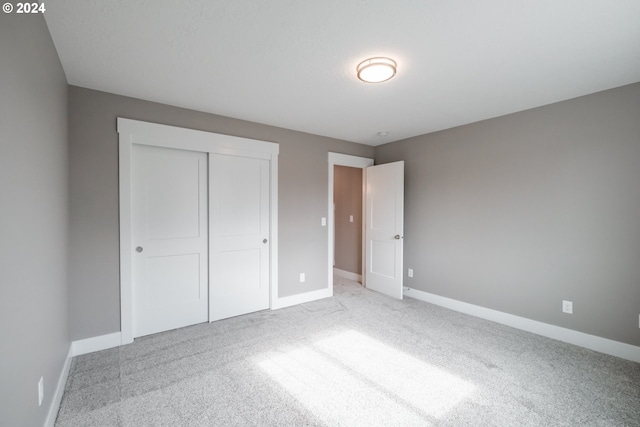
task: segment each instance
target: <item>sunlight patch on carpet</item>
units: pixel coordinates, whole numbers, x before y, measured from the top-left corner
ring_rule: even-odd
[[[354,330],[348,330],[303,347],[283,352],[268,352],[258,363],[262,370],[320,419],[330,425],[430,425],[458,404],[475,390],[474,385],[456,376]]]

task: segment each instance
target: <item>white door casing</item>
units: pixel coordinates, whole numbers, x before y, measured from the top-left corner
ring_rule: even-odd
[[[381,165],[372,166],[365,169],[366,184],[365,219],[365,246],[366,256],[365,267],[366,287],[402,300],[403,270],[404,183],[404,162],[400,161]]]
[[[211,180],[210,197],[211,201],[210,284],[210,321],[218,320],[269,308],[269,250],[271,237],[269,230],[269,161],[261,159],[215,154],[211,154],[209,160]]]
[[[207,157],[205,153],[141,145],[133,145],[132,150],[132,242],[135,247],[132,263],[133,271],[134,337],[142,336],[208,321],[208,271],[207,168]]]
[[[266,160],[268,164],[269,178],[269,227],[270,233],[268,267],[270,307],[275,308],[282,306],[281,300],[278,296],[278,160],[279,148],[278,144],[244,138],[182,128],[122,118],[117,118],[117,127],[119,138],[119,179],[120,231],[120,308],[121,330],[120,334],[121,344],[133,343],[134,334],[133,277],[133,257],[136,252],[132,234],[132,154],[134,145],[141,145],[170,148],[213,154],[221,154]],[[210,236],[212,228],[209,217],[208,231]],[[211,188],[210,175],[207,187]]]

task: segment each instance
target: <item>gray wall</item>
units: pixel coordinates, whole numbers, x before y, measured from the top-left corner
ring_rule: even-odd
[[[407,286],[435,294],[634,345],[640,345],[638,318],[640,311],[640,87],[639,83],[527,111],[377,147],[376,163],[406,160],[405,267],[415,269],[414,279],[404,277]],[[574,315],[561,313],[562,299],[574,301]]]
[[[70,322],[72,339],[76,340],[120,331],[119,291],[118,210],[118,135],[116,129],[116,117],[123,117],[279,143],[279,290],[282,297],[327,287],[327,227],[322,227],[320,219],[327,216],[328,151],[367,157],[373,157],[374,148],[362,145],[150,102],[77,87],[69,86],[69,100],[71,229],[70,234]],[[303,271],[306,275],[306,283],[299,284],[299,275]]]
[[[334,169],[334,196],[335,214],[334,218],[335,236],[335,268],[357,274],[362,274],[362,214],[363,210],[362,203],[363,188],[362,175],[363,169],[336,165]],[[350,215],[353,215],[353,222],[350,222]]]
[[[0,19],[0,305],[0,426],[43,426],[70,344],[68,324],[67,251],[68,192],[67,187],[67,88],[66,79],[42,15],[18,15],[1,13]],[[44,376],[44,400],[42,406],[38,406],[37,382]]]

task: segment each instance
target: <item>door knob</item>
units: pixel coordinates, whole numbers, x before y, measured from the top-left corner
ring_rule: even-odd
[[[397,235],[394,236],[394,239],[398,240],[402,237],[401,236],[397,234]]]
[[[143,252],[143,248],[140,246],[139,246],[135,248],[136,252],[140,253]]]
[[[269,241],[266,239],[267,238],[263,239],[263,243],[265,244]]]

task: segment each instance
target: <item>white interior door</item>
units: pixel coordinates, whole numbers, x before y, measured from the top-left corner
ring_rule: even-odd
[[[372,166],[365,169],[366,190],[365,235],[366,254],[365,283],[367,288],[386,294],[395,298],[402,299],[403,271],[403,229],[404,207],[404,161]]]
[[[133,336],[137,337],[208,321],[208,264],[207,195],[207,153],[140,145],[132,145],[132,232],[133,258],[132,262],[133,284]]]
[[[269,217],[270,213],[269,194],[269,160],[218,154],[211,154],[209,158],[210,184],[211,246],[210,269],[211,275],[210,298],[210,321],[232,317],[269,308],[269,284],[270,248]]]

